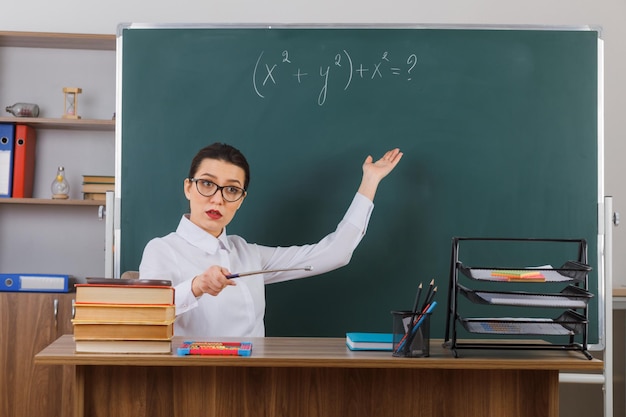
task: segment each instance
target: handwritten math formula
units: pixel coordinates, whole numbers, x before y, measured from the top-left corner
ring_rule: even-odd
[[[306,67],[300,66],[289,50],[283,50],[279,56],[261,51],[257,57],[252,76],[252,85],[257,96],[264,99],[268,92],[281,86],[294,89],[305,86],[318,88],[317,103],[320,107],[326,103],[329,93],[329,86],[339,85],[346,92],[357,83],[366,86],[367,82],[379,82],[392,78],[401,79],[412,82],[418,61],[416,53],[409,53],[404,56],[394,55],[384,50],[377,56],[369,57],[367,61],[353,58],[348,50],[343,49],[324,62]]]

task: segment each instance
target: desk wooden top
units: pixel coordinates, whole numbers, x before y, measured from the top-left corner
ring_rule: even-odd
[[[176,347],[189,338],[175,337],[172,342],[173,354],[104,354],[76,353],[72,335],[64,335],[36,355],[34,360],[36,364],[51,365],[196,366],[284,367],[359,368],[412,368],[435,369],[511,369],[577,371],[603,371],[603,361],[596,359],[588,360],[580,352],[564,351],[516,350],[460,350],[460,358],[455,358],[449,349],[443,348],[441,340],[432,340],[431,345],[431,356],[427,358],[396,358],[389,352],[365,351],[350,351],[346,346],[344,338],[273,337],[240,339],[232,338],[227,341],[249,341],[253,343],[252,357],[214,356],[176,356]]]
[[[619,288],[613,288],[612,291],[612,295],[615,297],[626,297],[626,288],[622,287],[617,287]]]

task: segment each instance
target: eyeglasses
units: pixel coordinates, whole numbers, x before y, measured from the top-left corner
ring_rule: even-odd
[[[220,186],[208,180],[204,179],[193,178],[189,178],[189,181],[195,182],[197,190],[202,196],[209,197],[215,195],[218,190],[221,191],[221,194],[224,200],[230,202],[235,202],[242,198],[245,194],[247,190],[234,186]]]

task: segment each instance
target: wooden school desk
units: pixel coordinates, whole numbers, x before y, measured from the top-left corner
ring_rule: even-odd
[[[432,340],[430,358],[393,358],[390,352],[350,352],[343,338],[252,338],[253,352],[251,357],[101,354],[76,354],[72,335],[64,335],[35,356],[35,363],[45,365],[75,365],[74,416],[158,417],[225,416],[307,417],[312,416],[456,416],[559,417],[559,371],[580,371],[601,372],[603,365],[601,360],[588,360],[579,353],[563,351],[488,351],[462,350],[460,358],[454,358],[450,351],[441,347],[441,341]],[[176,337],[173,342],[173,351],[184,339]]]

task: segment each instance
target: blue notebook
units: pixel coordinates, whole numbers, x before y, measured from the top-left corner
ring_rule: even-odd
[[[393,347],[393,333],[379,333],[357,332],[350,332],[346,334],[346,344],[350,350],[369,350],[392,351]]]

